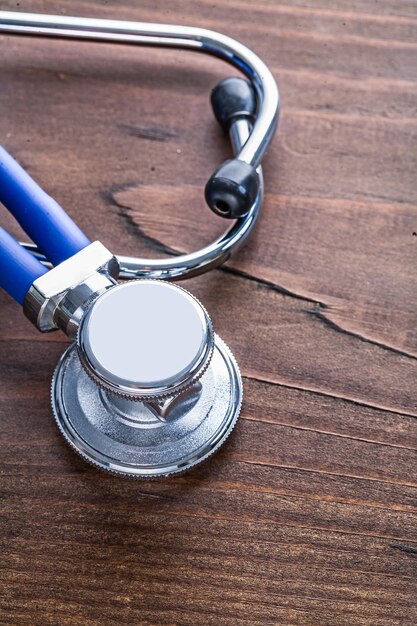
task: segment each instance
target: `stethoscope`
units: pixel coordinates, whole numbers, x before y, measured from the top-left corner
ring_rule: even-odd
[[[223,236],[199,251],[169,259],[153,260],[113,255],[100,241],[91,242],[58,204],[40,188],[7,152],[0,146],[0,199],[35,244],[21,244],[0,228],[0,284],[23,308],[25,314],[42,333],[61,328],[72,341],[57,365],[52,382],[52,410],[63,436],[79,454],[98,467],[121,474],[142,477],[164,476],[186,470],[210,456],[224,443],[239,417],[242,399],[242,380],[230,348],[216,335],[204,306],[186,290],[168,281],[200,274],[223,263],[248,236],[258,218],[264,192],[260,162],[274,135],[279,115],[279,95],[275,80],[264,63],[249,48],[217,32],[189,27],[8,12],[0,11],[0,33],[188,49],[219,57],[241,70],[249,80],[228,77],[212,91],[211,102],[216,118],[230,138],[235,157],[224,162],[209,179],[205,189],[206,202],[216,214],[236,221]],[[118,279],[141,279],[118,283]]]

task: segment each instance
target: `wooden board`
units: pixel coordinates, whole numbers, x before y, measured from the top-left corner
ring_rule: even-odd
[[[168,2],[1,1],[2,9],[191,24],[222,31],[251,46],[270,65],[281,87],[283,106],[279,133],[265,161],[266,197],[262,218],[250,242],[223,268],[184,283],[207,305],[218,332],[234,350],[244,377],[245,397],[241,420],[225,448],[215,458],[188,474],[168,481],[140,482],[113,477],[92,469],[67,448],[54,424],[49,406],[50,377],[67,340],[57,334],[41,337],[4,293],[0,294],[0,442],[1,498],[0,623],[9,626],[65,625],[240,626],[276,625],[387,626],[416,624],[417,504],[416,308],[417,10],[413,0],[310,0],[282,1]],[[202,191],[206,178],[231,150],[211,116],[208,91],[231,70],[215,60],[181,52],[1,37],[0,42],[0,141],[68,211],[92,239],[96,237],[115,252],[152,257],[190,250],[211,240],[225,225],[205,208]],[[18,237],[22,233],[1,207],[0,222]]]

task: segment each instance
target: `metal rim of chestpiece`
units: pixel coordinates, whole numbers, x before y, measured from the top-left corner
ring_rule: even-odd
[[[278,120],[280,102],[278,88],[270,71],[263,61],[249,49],[237,41],[220,33],[200,28],[126,21],[32,14],[0,11],[0,33],[15,35],[56,38],[108,43],[185,49],[217,57],[234,66],[248,77],[256,92],[257,98],[256,118],[253,128],[247,119],[239,119],[228,129],[233,150],[237,159],[257,168],[259,179],[259,186],[255,201],[247,214],[236,220],[226,233],[207,246],[193,253],[178,255],[171,259],[149,259],[117,255],[120,266],[120,279],[149,278],[177,280],[200,274],[225,262],[236,248],[244,242],[257,220],[263,197],[263,183],[260,162],[274,134]],[[34,244],[23,244],[41,260],[46,260]]]
[[[114,286],[91,304],[80,325],[77,341],[68,348],[58,363],[52,382],[51,397],[54,416],[64,437],[82,457],[105,470],[140,478],[161,477],[185,471],[211,456],[227,439],[239,416],[242,399],[242,383],[238,367],[227,345],[213,333],[211,322],[202,304],[187,291],[168,282],[144,279]],[[110,345],[101,339],[108,338],[108,326],[116,311],[124,311],[122,320]],[[181,388],[176,384],[182,375]]]

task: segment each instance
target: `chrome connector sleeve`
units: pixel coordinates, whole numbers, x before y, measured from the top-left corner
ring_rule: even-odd
[[[116,283],[119,273],[119,264],[115,256],[97,240],[34,281],[26,295],[23,305],[24,313],[41,332],[47,332],[59,329],[63,330],[71,338],[75,336],[81,318],[87,305],[101,293]]]

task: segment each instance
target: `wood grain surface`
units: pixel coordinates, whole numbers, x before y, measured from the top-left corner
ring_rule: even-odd
[[[0,494],[1,498],[0,623],[9,626],[67,625],[238,626],[278,625],[387,626],[417,624],[417,458],[416,211],[417,7],[415,0],[264,0],[188,1],[0,1],[1,9],[190,24],[220,30],[251,46],[269,65],[280,83],[283,105],[279,132],[264,163],[267,193],[262,218],[250,242],[225,267],[185,283],[208,307],[218,332],[232,348],[240,364],[246,389],[242,416],[231,438],[218,456],[186,475],[166,481],[142,482],[109,476],[87,465],[64,445],[48,407],[51,374],[67,340],[62,335],[39,335],[10,298],[0,293]],[[209,90],[232,71],[220,62],[184,52],[0,37],[0,141],[69,212],[86,232],[116,252],[153,257],[197,248],[225,227],[206,207],[202,195],[205,180],[231,150],[209,111]],[[16,236],[22,235],[4,209],[0,209],[0,222]]]

